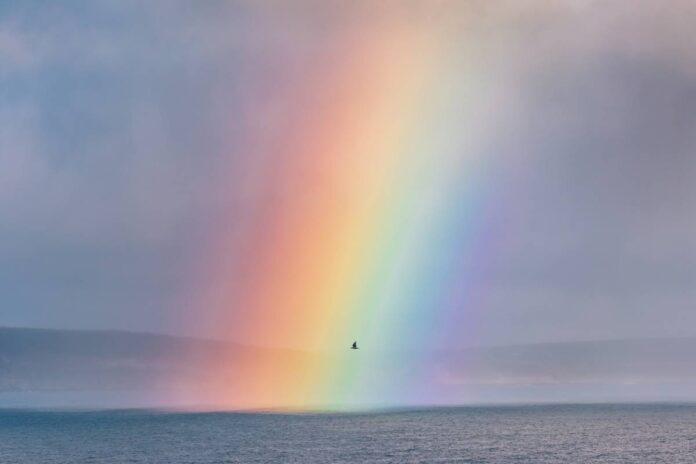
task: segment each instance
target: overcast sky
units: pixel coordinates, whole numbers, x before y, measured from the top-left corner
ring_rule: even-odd
[[[346,3],[303,3],[290,11],[277,2],[261,2],[264,7],[236,2],[28,2],[0,2],[0,325],[66,328],[106,328],[220,336],[185,323],[199,275],[194,259],[205,246],[210,225],[230,200],[221,196],[216,174],[227,158],[250,155],[234,148],[244,126],[233,123],[259,99],[258,83],[314,57],[317,47],[363,16],[401,14],[421,21],[428,2],[392,2],[382,10],[345,8]],[[439,4],[434,21],[444,18],[442,28],[470,28],[482,51],[482,92],[495,94],[504,111],[485,132],[492,135],[484,149],[511,164],[523,157],[525,163],[514,168],[514,181],[499,185],[509,227],[480,282],[486,290],[477,322],[475,342],[483,344],[664,336],[696,336],[696,15],[696,5],[678,1],[625,1],[611,2],[480,2]],[[468,19],[458,26],[458,14]],[[465,40],[469,31],[456,31]]]

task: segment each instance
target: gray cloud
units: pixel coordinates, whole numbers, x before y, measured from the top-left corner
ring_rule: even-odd
[[[237,199],[223,197],[215,180],[229,157],[243,157],[244,127],[268,122],[272,111],[285,112],[282,90],[269,91],[271,102],[254,100],[281,72],[291,87],[313,60],[333,56],[331,36],[355,27],[360,18],[395,15],[395,9],[364,6],[346,12],[342,2],[316,9],[313,3],[291,12],[255,11],[243,2],[175,3],[88,2],[78,6],[4,5],[0,15],[0,285],[6,301],[0,324],[163,329],[184,332],[190,329],[169,316],[188,305],[186,283],[196,271],[186,268],[206,240],[205,227]],[[691,335],[696,322],[694,283],[696,264],[696,162],[693,130],[696,123],[696,58],[691,21],[695,7],[689,2],[568,2],[556,5],[534,2],[443,2],[440,12],[417,2],[398,8],[401,20],[434,22],[464,59],[477,63],[482,78],[478,96],[487,104],[472,129],[483,134],[479,148],[495,160],[501,187],[492,206],[505,230],[481,283],[487,294],[476,323],[462,329],[471,332],[473,342],[492,343],[640,336]],[[477,37],[476,47],[465,47],[462,29]],[[247,109],[262,106],[258,121]]]

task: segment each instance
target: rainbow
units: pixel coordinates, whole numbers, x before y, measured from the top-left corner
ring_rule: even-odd
[[[245,127],[217,181],[230,205],[215,227],[216,233],[201,256],[200,269],[207,287],[196,301],[195,317],[222,329],[227,338],[262,347],[262,355],[221,352],[205,361],[209,387],[199,402],[222,408],[335,408],[427,400],[433,376],[423,355],[446,345],[449,339],[467,334],[477,296],[476,281],[493,226],[485,206],[495,192],[485,190],[492,165],[468,129],[476,126],[481,109],[475,51],[431,27],[396,20],[355,30],[333,46],[334,53],[263,87],[253,108],[240,110],[234,124]],[[348,348],[355,339],[362,349],[350,353]]]

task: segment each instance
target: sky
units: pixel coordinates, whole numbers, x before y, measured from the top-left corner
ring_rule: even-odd
[[[693,3],[685,1],[337,2],[98,1],[53,3],[0,0],[0,326],[147,331],[229,339],[256,344],[316,348],[322,337],[307,343],[291,335],[257,337],[245,327],[243,306],[265,308],[264,289],[292,297],[293,291],[265,280],[280,252],[290,263],[275,277],[320,292],[324,274],[341,273],[311,251],[296,251],[293,221],[324,224],[312,241],[345,244],[340,208],[361,221],[362,193],[379,196],[385,183],[414,178],[394,196],[404,197],[405,245],[384,258],[393,276],[407,267],[407,277],[377,278],[366,272],[357,288],[390,286],[385,298],[401,293],[426,304],[428,314],[438,314],[438,299],[418,292],[422,277],[407,256],[411,247],[429,256],[463,256],[435,280],[460,279],[459,283],[427,286],[427,292],[475,287],[475,297],[452,307],[440,348],[619,338],[696,336],[696,61]],[[397,123],[395,143],[372,158],[340,153],[354,175],[314,183],[314,168],[330,170],[321,147],[372,147],[350,137],[358,132],[379,139]],[[433,215],[438,219],[467,216],[467,227],[447,226],[450,235],[419,235],[420,225]],[[289,231],[288,247],[263,245],[270,226]],[[254,293],[235,280],[245,273],[241,262],[261,262],[251,276]],[[307,262],[319,286],[294,278],[292,270]],[[399,141],[418,133],[452,147]],[[461,163],[441,164],[463,153],[473,162],[464,176]],[[449,107],[446,116],[427,116],[431,104]],[[350,130],[327,128],[333,117],[345,119]],[[352,129],[356,123],[375,116],[375,128]],[[363,228],[368,241],[380,229]],[[398,314],[389,313],[385,321],[398,324]],[[294,305],[282,314],[292,323]],[[377,324],[366,316],[353,324]],[[439,188],[444,177],[455,187]]]

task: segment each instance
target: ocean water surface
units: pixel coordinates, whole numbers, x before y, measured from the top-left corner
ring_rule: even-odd
[[[459,407],[339,414],[307,414],[179,413],[144,410],[93,411],[50,411],[10,409],[0,410],[0,462],[4,464],[67,463],[201,463],[432,463],[696,463],[696,405],[656,404],[651,405],[557,405],[535,406]]]

